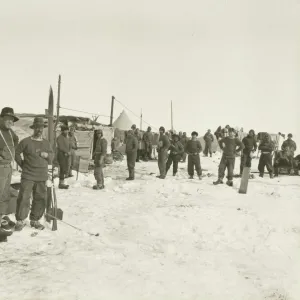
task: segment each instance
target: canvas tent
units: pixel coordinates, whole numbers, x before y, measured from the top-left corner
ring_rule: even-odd
[[[121,114],[119,116],[113,123],[113,127],[122,130],[130,130],[131,126],[134,124],[130,119],[125,111],[123,110]]]

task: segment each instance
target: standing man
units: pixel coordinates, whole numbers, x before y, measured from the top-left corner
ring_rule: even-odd
[[[270,179],[274,178],[274,172],[272,164],[272,153],[274,150],[275,146],[271,139],[270,135],[269,134],[265,134],[260,144],[258,149],[261,150],[261,153],[258,166],[259,174],[260,172],[259,176],[263,178],[264,174],[264,168],[266,167],[269,173]]]
[[[69,129],[67,125],[62,125],[61,128],[61,134],[57,137],[56,141],[57,145],[57,159],[60,167],[59,178],[59,189],[68,189],[70,186],[65,184],[65,178],[68,177],[69,158],[71,154],[71,145],[70,140],[68,135]]]
[[[199,179],[201,180],[202,171],[201,167],[200,158],[200,154],[202,150],[201,142],[197,139],[198,135],[197,131],[193,131],[191,135],[192,135],[192,139],[188,141],[185,148],[185,152],[187,153],[188,157],[188,173],[190,177],[188,178],[193,179],[194,173],[194,168],[195,168]]]
[[[287,157],[290,165],[291,165],[291,169],[288,170],[290,175],[292,170],[294,171],[294,153],[297,149],[297,145],[296,144],[292,139],[292,137],[293,137],[291,133],[288,134],[288,138],[287,140],[283,142],[281,149],[287,153]]]
[[[228,181],[225,183],[229,186],[233,186],[233,175],[235,163],[235,158],[236,152],[238,152],[244,149],[244,145],[243,144],[239,139],[235,137],[236,134],[234,129],[233,128],[229,128],[228,132],[229,136],[222,138],[219,142],[220,147],[223,152],[221,160],[219,165],[218,176],[218,180],[212,183],[215,185],[219,184],[223,184],[223,179],[225,175],[225,171],[227,167],[227,175]],[[239,147],[238,149],[236,148]]]
[[[103,169],[105,161],[105,157],[107,153],[107,141],[103,136],[103,131],[99,128],[97,131],[96,129],[97,139],[95,147],[95,150],[93,154],[94,163],[95,167],[94,172],[94,176],[97,182],[97,183],[93,188],[93,189],[98,190],[105,188],[104,183],[104,178]]]
[[[180,141],[184,148],[185,150],[186,145],[189,140],[186,134],[186,132],[183,132],[182,136],[180,140]],[[182,155],[182,160],[184,164],[186,162],[186,158],[187,154],[184,152]]]
[[[184,151],[184,149],[182,145],[179,140],[179,136],[173,133],[171,145],[169,146],[170,152],[166,165],[166,174],[170,168],[173,162],[173,175],[174,177],[177,173],[178,169],[178,163],[180,160]]]
[[[160,127],[159,130],[159,134],[160,134],[157,148],[158,156],[158,164],[160,175],[156,178],[165,179],[166,175],[166,165],[168,150],[170,146],[170,140],[166,134],[165,133],[165,129],[164,127]]]
[[[145,160],[152,160],[152,151],[153,135],[151,131],[152,130],[151,127],[148,127],[146,132],[144,133],[143,138],[145,145]]]
[[[211,135],[211,131],[209,128],[207,132],[204,136],[205,146],[204,152],[204,156],[208,157],[208,152],[210,155],[211,158],[212,156],[212,143],[214,140],[214,138],[212,134]]]
[[[129,130],[127,133],[126,142],[126,147],[127,165],[129,173],[129,177],[125,179],[127,180],[134,180],[135,178],[135,166],[138,148],[138,141],[134,134],[133,130]]]
[[[6,214],[7,214],[10,198],[10,188],[12,173],[12,163],[14,162],[15,154],[15,148],[17,147],[19,140],[17,136],[11,128],[19,119],[15,116],[13,108],[8,107],[4,107],[1,112],[0,117],[0,242],[7,242],[7,236],[10,236],[13,232],[14,222],[12,222]]]
[[[138,142],[138,146],[137,155],[136,162],[140,162],[141,152],[142,144],[141,146],[142,139],[140,131],[137,127],[134,132],[134,134]]]
[[[70,127],[70,130],[68,134],[70,143],[71,145],[71,153],[69,157],[68,166],[68,172],[67,177],[73,177],[72,172],[73,166],[75,165],[76,161],[76,151],[78,148],[78,141],[75,135],[75,127],[71,126],[73,127]]]
[[[253,129],[251,129],[246,137],[243,138],[242,142],[244,146],[244,148],[242,152],[240,166],[240,176],[242,176],[244,166],[248,167],[250,168],[253,155],[257,149],[257,144],[255,136],[255,133]]]
[[[30,127],[33,131],[33,135],[22,140],[19,144],[16,150],[16,163],[22,168],[21,185],[17,200],[16,218],[17,222],[15,228],[16,231],[21,231],[25,225],[25,221],[28,216],[30,209],[30,204],[31,194],[33,199],[31,207],[30,220],[30,226],[39,230],[43,230],[44,226],[39,221],[43,216],[45,209],[47,191],[46,182],[48,179],[48,164],[52,164],[53,154],[49,141],[42,138],[43,131],[46,126],[42,117],[36,117],[33,123]],[[23,154],[24,159],[22,159],[21,154]]]

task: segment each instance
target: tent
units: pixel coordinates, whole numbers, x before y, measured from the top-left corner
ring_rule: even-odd
[[[112,126],[115,128],[122,130],[130,130],[131,126],[134,124],[130,119],[124,109],[117,119],[113,122]]]

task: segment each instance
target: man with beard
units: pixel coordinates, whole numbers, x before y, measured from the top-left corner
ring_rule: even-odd
[[[197,139],[198,135],[197,131],[193,131],[191,135],[192,139],[188,141],[185,147],[185,151],[188,155],[188,173],[190,177],[190,179],[193,179],[194,173],[194,168],[195,168],[199,179],[201,180],[202,171],[201,167],[200,158],[200,154],[202,150],[201,142]]]
[[[153,135],[151,131],[152,130],[151,127],[148,127],[146,132],[144,133],[143,138],[145,145],[145,160],[152,160],[152,151]]]
[[[68,172],[67,177],[73,177],[72,173],[72,169],[76,161],[76,152],[75,152],[78,148],[78,141],[75,135],[75,127],[72,126],[68,134],[70,143],[71,143],[71,153],[69,157],[68,168]]]
[[[228,132],[229,136],[222,138],[219,142],[220,147],[223,152],[221,160],[219,165],[218,176],[218,180],[212,183],[215,185],[222,184],[223,184],[223,179],[225,175],[225,171],[227,167],[227,175],[228,181],[225,183],[229,186],[233,186],[233,175],[235,163],[235,158],[236,152],[238,152],[244,149],[244,145],[243,144],[239,139],[235,137],[236,135],[235,131],[233,128],[229,128]]]
[[[214,138],[212,134],[211,135],[211,131],[209,128],[208,130],[204,136],[205,146],[204,152],[204,156],[208,157],[208,152],[210,155],[211,158],[212,156],[212,143],[214,140]]]
[[[274,178],[274,173],[272,165],[272,153],[274,150],[275,146],[271,139],[270,135],[268,134],[264,134],[264,136],[260,144],[258,149],[261,150],[261,153],[258,166],[259,174],[260,172],[259,176],[263,178],[264,176],[264,168],[266,167],[269,173],[270,179]]]
[[[185,150],[186,145],[189,140],[186,134],[186,132],[183,132],[182,136],[180,140],[181,143]],[[186,162],[186,158],[187,154],[184,152],[182,155],[182,162],[184,163]]]
[[[170,153],[166,164],[166,175],[172,164],[173,162],[173,175],[174,177],[177,173],[178,169],[178,162],[179,162],[183,152],[184,152],[184,149],[182,145],[179,140],[179,136],[175,134],[172,135],[172,140],[171,144],[169,148],[170,149]]]
[[[129,175],[129,177],[125,179],[128,180],[134,180],[135,178],[135,166],[138,148],[138,141],[135,135],[134,134],[133,130],[129,130],[127,133],[126,140],[126,148],[127,164]]]
[[[95,150],[93,154],[94,163],[95,167],[94,172],[94,176],[97,182],[97,184],[92,188],[96,190],[104,189],[104,179],[103,168],[105,163],[104,160],[107,153],[107,141],[103,136],[103,132],[100,128],[96,132],[97,136],[97,140],[95,146]]]
[[[257,144],[254,130],[251,129],[246,137],[243,138],[242,143],[243,143],[245,148],[243,149],[241,157],[240,168],[240,176],[242,176],[244,166],[248,167],[250,168],[253,155],[253,154],[257,149]]]
[[[170,140],[166,134],[165,133],[165,129],[164,127],[160,127],[159,130],[159,134],[160,134],[157,148],[158,156],[158,164],[160,175],[156,177],[160,179],[165,179],[166,175],[166,166],[167,156],[168,150],[170,146]]]
[[[16,161],[22,169],[21,181],[21,185],[17,201],[16,218],[17,222],[15,228],[16,231],[21,231],[25,225],[25,221],[28,216],[30,209],[30,200],[32,194],[32,202],[30,216],[30,226],[39,230],[43,230],[44,226],[39,221],[42,217],[45,210],[46,198],[47,191],[46,182],[48,179],[48,164],[52,164],[53,154],[49,141],[42,138],[43,131],[46,126],[42,117],[36,117],[33,123],[30,127],[33,131],[33,135],[22,140],[19,144],[16,150]],[[21,154],[23,154],[24,159],[22,159]]]
[[[65,184],[65,178],[68,177],[69,158],[71,154],[71,145],[70,140],[68,135],[69,129],[67,125],[62,125],[61,128],[61,134],[57,137],[56,141],[57,145],[57,159],[60,167],[59,178],[59,189],[68,189],[70,186]]]
[[[10,187],[12,175],[12,163],[14,162],[15,154],[15,148],[17,147],[19,140],[16,134],[11,129],[15,122],[19,120],[15,115],[13,109],[9,107],[4,107],[1,112],[0,117],[0,242],[7,242],[7,236],[10,236],[12,234],[15,223],[11,221],[7,215],[9,205],[10,197]]]

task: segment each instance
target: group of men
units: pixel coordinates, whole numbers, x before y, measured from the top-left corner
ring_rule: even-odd
[[[55,154],[48,140],[43,138],[43,131],[47,126],[42,117],[36,117],[30,127],[33,131],[32,135],[20,141],[18,137],[11,128],[19,120],[12,108],[6,107],[1,110],[0,121],[0,242],[6,242],[8,237],[15,231],[21,231],[25,225],[25,221],[29,214],[30,226],[41,231],[44,227],[40,222],[45,210],[47,189],[46,184],[48,178],[48,165],[52,164]],[[261,152],[258,168],[262,178],[266,167],[271,178],[278,176],[279,166],[286,161],[293,169],[294,155],[296,144],[292,139],[292,135],[288,134],[288,139],[282,144],[282,148],[275,158],[274,167],[272,163],[274,145],[269,134],[263,134],[258,147],[254,130],[250,130],[248,135],[241,140],[237,136],[237,132],[227,124],[224,129],[218,128],[214,137],[209,129],[204,137],[205,143],[204,156],[212,155],[212,143],[216,137],[222,151],[222,155],[218,170],[218,179],[212,183],[215,185],[222,184],[227,168],[227,186],[233,186],[233,174],[237,153],[241,151],[240,176],[244,167],[251,167],[251,161],[254,153],[258,148]],[[158,144],[156,148],[158,156],[159,179],[165,179],[168,172],[173,164],[173,177],[178,173],[178,163],[188,158],[188,164],[187,169],[190,179],[193,179],[195,171],[200,181],[202,177],[202,171],[200,157],[202,147],[196,131],[191,132],[191,139],[187,138],[186,134],[167,133],[164,127],[160,127]],[[135,180],[135,163],[142,157],[147,160],[152,159],[153,137],[150,126],[142,137],[134,124],[126,134],[125,142],[126,146],[127,165],[129,174],[127,180]],[[67,125],[62,125],[61,133],[56,140],[56,156],[60,167],[59,180],[59,188],[66,189],[70,186],[65,184],[65,178],[72,176],[72,165],[75,161],[75,150],[79,147],[74,132],[74,128],[69,129]],[[105,157],[107,153],[107,141],[104,137],[103,132],[100,128],[95,132],[97,136],[93,156],[95,168],[94,173],[96,184],[92,187],[96,190],[105,189],[103,170],[105,164]],[[10,197],[10,188],[12,176],[12,166],[15,161],[21,169],[21,181],[15,213],[16,223],[9,219],[8,212]],[[142,153],[140,144],[142,138],[145,146]],[[31,197],[32,201],[30,210]]]

